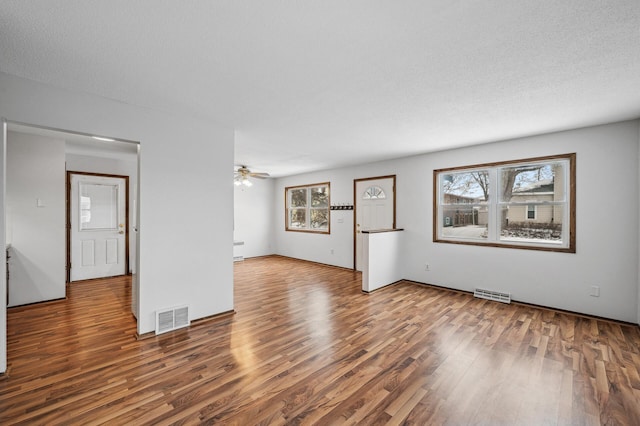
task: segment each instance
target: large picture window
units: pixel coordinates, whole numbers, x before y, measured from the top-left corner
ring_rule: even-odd
[[[330,183],[323,183],[301,186],[289,187],[285,188],[286,212],[286,231],[293,231],[330,233]]]
[[[555,156],[534,158],[513,161],[434,170],[434,242],[483,245],[553,251],[575,252],[575,153]]]

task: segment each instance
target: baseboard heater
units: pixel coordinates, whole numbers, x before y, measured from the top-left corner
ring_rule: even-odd
[[[510,293],[505,293],[499,292],[483,289],[476,288],[474,292],[475,297],[489,300],[496,301],[509,304],[511,301],[511,297]]]
[[[170,331],[186,327],[190,325],[188,310],[188,306],[182,306],[156,311],[156,329],[155,331],[156,335]]]

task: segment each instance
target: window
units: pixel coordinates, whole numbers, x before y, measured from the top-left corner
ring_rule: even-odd
[[[535,220],[536,218],[536,208],[537,206],[533,204],[528,204],[527,207],[527,214],[526,218],[530,220]]]
[[[386,199],[386,195],[383,189],[379,186],[369,186],[365,191],[362,197],[362,199],[366,200],[375,199]]]
[[[286,210],[286,231],[293,231],[330,233],[330,184],[328,182],[318,184],[290,187],[285,188]]]
[[[79,183],[80,199],[80,231],[101,230],[118,230],[118,185]]]
[[[562,155],[446,169],[434,170],[434,242],[495,246],[554,251],[575,252],[575,154]]]

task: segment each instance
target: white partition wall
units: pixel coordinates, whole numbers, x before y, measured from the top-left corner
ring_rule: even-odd
[[[403,277],[401,253],[402,237],[403,230],[385,232],[364,232],[363,257],[362,282],[362,290],[365,292],[371,292],[378,289],[401,280]]]

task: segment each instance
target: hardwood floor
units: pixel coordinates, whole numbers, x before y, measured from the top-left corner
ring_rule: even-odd
[[[251,259],[235,264],[235,314],[207,321],[187,329],[136,342],[135,325],[129,310],[130,283],[127,278],[81,282],[70,286],[69,300],[8,309],[8,346],[9,374],[0,379],[0,424],[238,424],[504,424],[640,425],[640,328],[520,305],[506,305],[473,298],[469,295],[404,282],[367,295],[360,292],[360,275],[351,271],[279,257]]]

